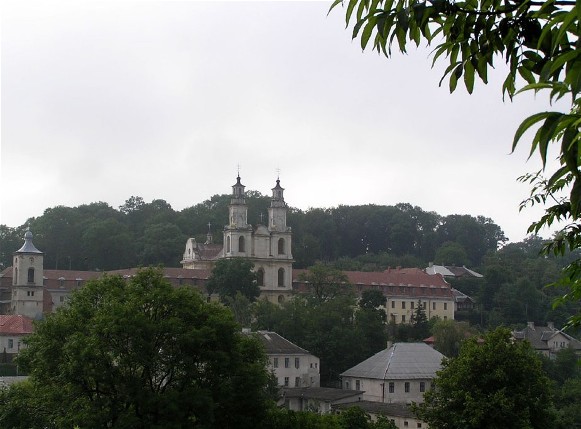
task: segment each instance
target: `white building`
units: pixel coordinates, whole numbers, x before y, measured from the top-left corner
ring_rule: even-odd
[[[432,381],[441,367],[441,363],[444,356],[438,351],[423,343],[395,343],[390,348],[383,350],[341,374],[343,389],[363,390],[362,400],[375,402],[390,403],[403,403],[422,402],[424,393],[431,388]]]
[[[36,248],[32,241],[33,236],[29,229],[27,230],[24,237],[25,241],[24,245],[14,253],[12,272],[12,287],[10,311],[13,314],[23,315],[32,319],[40,319],[43,315],[44,293],[43,280],[43,253]]]
[[[267,356],[269,360],[269,368],[274,374],[280,387],[320,387],[320,359],[309,352],[284,338],[275,332],[265,331],[257,331],[255,334],[259,337],[264,347]]]

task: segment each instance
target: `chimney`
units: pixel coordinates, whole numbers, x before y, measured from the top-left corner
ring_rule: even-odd
[[[393,342],[388,340],[386,346],[387,349],[390,349],[392,347],[393,343]]]
[[[554,323],[555,322],[547,322],[547,325],[549,329],[554,330],[555,330]]]
[[[527,325],[529,328],[534,330],[535,329],[534,322],[527,322]]]

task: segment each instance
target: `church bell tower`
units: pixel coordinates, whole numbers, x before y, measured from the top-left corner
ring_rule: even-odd
[[[33,235],[31,231],[27,230],[24,237],[25,243],[18,251],[14,252],[13,261],[11,308],[12,314],[17,314],[26,316],[33,319],[38,319],[42,318],[43,312],[43,252],[39,251],[34,245],[32,241]]]

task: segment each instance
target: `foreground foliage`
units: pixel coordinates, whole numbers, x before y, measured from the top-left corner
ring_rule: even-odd
[[[359,38],[363,49],[372,41],[374,49],[390,57],[394,42],[400,51],[405,52],[409,41],[417,46],[422,42],[435,43],[433,61],[447,57],[448,65],[441,80],[448,78],[450,92],[454,91],[461,79],[470,94],[473,90],[476,76],[487,84],[489,70],[499,58],[508,64],[508,73],[501,89],[510,97],[524,91],[547,91],[551,101],[560,100],[564,111],[547,111],[534,114],[523,121],[516,131],[512,146],[513,151],[526,132],[537,128],[532,135],[530,154],[538,153],[544,168],[548,165],[547,159],[550,145],[555,145],[558,152],[558,167],[553,171],[547,171],[548,179],[543,178],[540,173],[522,176],[521,180],[532,184],[531,196],[521,206],[540,204],[545,205],[545,214],[530,226],[529,232],[536,232],[559,221],[565,226],[544,249],[545,253],[561,254],[581,248],[581,103],[579,97],[581,91],[580,8],[578,2],[566,0],[349,0],[346,9],[347,25],[354,19],[353,38]],[[581,300],[581,259],[576,259],[564,269],[560,284],[570,288],[562,300]],[[581,324],[581,313],[570,320],[570,325]],[[335,0],[330,9],[342,4],[344,0]]]
[[[417,415],[433,429],[492,429],[508,427],[519,429],[545,429],[554,427],[555,417],[553,413],[549,380],[542,369],[540,357],[527,342],[512,342],[509,329],[499,328],[483,337],[480,342],[475,336],[463,341],[458,357],[444,360],[442,369],[434,381],[436,387],[425,394],[425,402],[414,407]]]
[[[119,277],[106,276],[100,280],[91,282],[74,294],[68,306],[50,315],[36,326],[36,331],[28,341],[28,348],[22,351],[18,362],[30,373],[30,381],[27,385],[15,386],[1,396],[0,427],[7,428],[113,427],[120,428],[252,428],[265,417],[268,401],[265,390],[269,377],[265,367],[266,361],[261,346],[255,339],[241,334],[229,311],[219,304],[207,303],[191,288],[174,288],[164,280],[160,270],[146,269],[127,281]]]

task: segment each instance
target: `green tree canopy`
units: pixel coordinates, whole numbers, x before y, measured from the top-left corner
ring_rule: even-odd
[[[267,401],[265,389],[269,376],[265,368],[266,360],[260,344],[254,339],[241,333],[227,308],[219,304],[207,303],[193,288],[173,288],[163,277],[161,270],[145,269],[127,281],[118,276],[106,276],[87,285],[74,293],[68,305],[37,324],[35,333],[27,340],[28,348],[22,351],[18,361],[30,374],[30,387],[16,387],[1,398],[12,405],[21,400],[31,406],[20,410],[25,414],[33,410],[42,414],[17,422],[17,407],[9,407],[11,414],[0,413],[0,426],[14,428],[108,427],[117,428],[254,428],[264,415]],[[29,426],[38,421],[42,422],[37,426]]]
[[[333,299],[339,296],[352,294],[351,286],[346,275],[339,270],[324,264],[318,263],[308,269],[308,271],[299,275],[299,280],[304,281],[308,286],[310,293],[309,298],[318,303],[322,303]]]
[[[434,380],[435,387],[424,395],[425,402],[414,407],[418,417],[427,422],[431,429],[496,429],[508,427],[518,429],[545,429],[553,427],[554,419],[549,381],[542,370],[540,358],[528,342],[512,342],[509,329],[500,328],[484,336],[483,342],[474,337],[463,342],[458,357],[444,360],[442,369]]]
[[[254,301],[260,294],[260,289],[257,283],[256,273],[253,271],[254,265],[252,262],[244,258],[219,259],[216,263],[208,280],[207,287],[208,292],[213,293],[218,293],[222,301],[226,303],[228,301],[227,297],[234,299],[239,292],[250,301]]]

